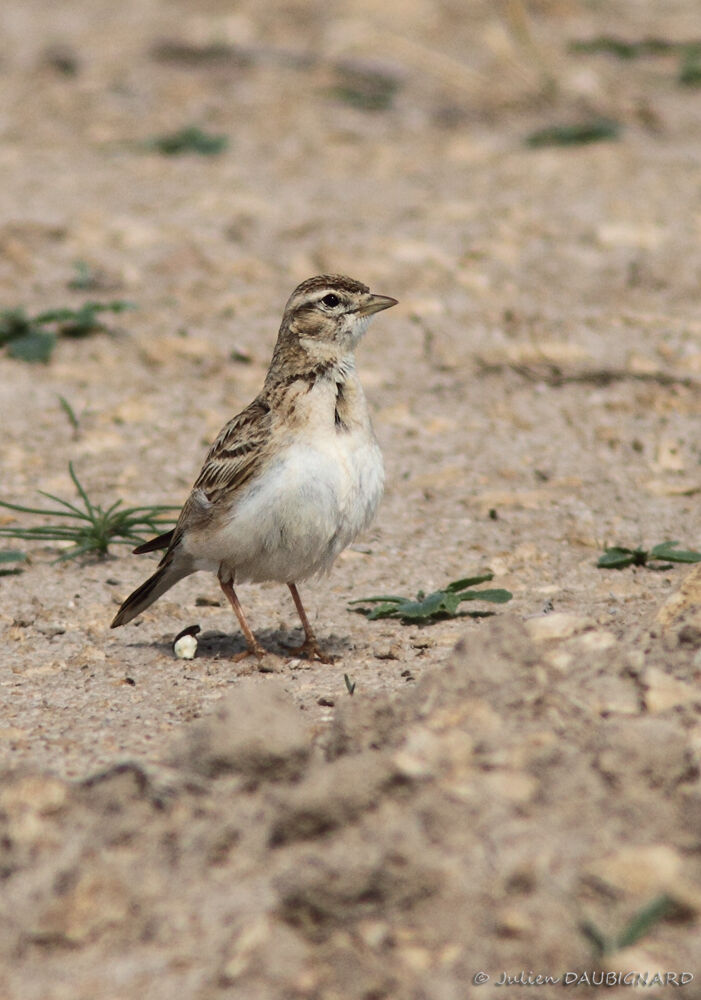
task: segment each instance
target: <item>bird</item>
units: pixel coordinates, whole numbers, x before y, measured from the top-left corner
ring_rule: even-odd
[[[235,588],[238,583],[272,581],[287,584],[304,631],[304,642],[292,653],[326,663],[334,661],[320,648],[299,594],[297,583],[329,571],[336,558],[373,520],[384,490],[384,466],[365,396],[356,371],[355,351],[373,315],[397,304],[396,298],[372,293],[367,285],[341,274],[322,274],[303,281],[288,298],[263,388],[254,400],[224,426],[215,439],[173,529],[135,548],[134,554],[165,550],[155,573],[125,599],[110,626],[126,625],[183,578],[199,570],[215,572],[222,590],[235,614],[247,646],[235,659],[252,654],[261,659],[266,653],[249,626]]]

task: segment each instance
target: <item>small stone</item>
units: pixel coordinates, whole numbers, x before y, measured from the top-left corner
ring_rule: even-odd
[[[589,621],[583,617],[572,613],[557,612],[540,617],[530,619],[525,623],[529,636],[536,642],[568,638],[585,629],[590,625]]]
[[[618,645],[618,639],[613,633],[605,630],[597,630],[584,633],[579,637],[578,642],[579,646],[589,651],[594,652],[606,651]]]
[[[223,980],[227,982],[234,982],[245,973],[256,956],[256,952],[266,943],[270,935],[270,924],[267,917],[262,916],[245,926],[232,945],[221,972]]]
[[[526,803],[533,799],[538,789],[538,783],[536,778],[522,771],[506,770],[495,770],[484,775],[484,783],[488,791],[490,800],[493,796],[498,796],[516,804]]]
[[[615,890],[647,897],[664,892],[672,893],[681,872],[682,858],[677,851],[665,844],[627,847],[594,863],[589,869],[589,873],[598,881]]]
[[[397,953],[400,960],[413,972],[419,973],[424,972],[429,969],[432,963],[432,954],[428,949],[420,945],[406,945],[397,949]]]
[[[677,679],[657,668],[649,667],[643,673],[641,677],[642,683],[646,689],[644,696],[644,703],[647,711],[654,714],[697,701],[701,702],[701,692],[695,687]]]
[[[669,631],[676,631],[684,626],[693,626],[701,628],[701,564],[697,564],[687,573],[678,590],[667,599],[658,610],[655,619],[655,625],[660,627],[663,634]]]
[[[359,935],[366,946],[374,950],[378,949],[386,943],[390,938],[390,929],[388,924],[382,920],[369,919],[361,922],[357,925],[357,930]]]
[[[59,622],[47,622],[45,623],[37,624],[36,629],[43,635],[50,639],[56,636],[65,634],[66,630],[66,624]]]
[[[271,653],[267,653],[257,661],[257,666],[258,672],[268,674],[281,673],[284,669],[284,661],[279,657]]]
[[[180,659],[191,660],[195,658],[198,646],[197,638],[192,635],[185,635],[178,639],[174,644],[173,648],[176,658]]]
[[[173,650],[176,658],[181,659],[190,660],[194,659],[197,651],[198,645],[197,635],[201,630],[199,625],[192,625],[182,630],[175,638],[173,644]]]
[[[532,927],[532,919],[528,914],[515,907],[504,907],[498,912],[496,920],[496,930],[499,935],[503,937],[518,938],[525,936]]]
[[[586,686],[589,693],[590,703],[594,711],[601,715],[607,715],[614,714],[631,716],[638,715],[640,711],[640,701],[637,688],[630,679],[624,679],[619,677],[603,674],[590,681]]]
[[[122,879],[97,869],[93,871],[72,872],[70,877],[74,884],[64,893],[56,897],[40,915],[30,931],[31,936],[39,940],[57,940],[69,946],[80,946],[88,941],[97,939],[109,930],[127,921],[133,912],[133,905],[127,885]]]
[[[373,649],[373,654],[376,659],[383,660],[396,660],[400,659],[402,651],[400,646],[396,643],[392,643],[386,646],[378,646]]]

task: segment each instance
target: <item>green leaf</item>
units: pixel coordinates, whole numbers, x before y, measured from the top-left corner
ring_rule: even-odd
[[[629,42],[613,35],[603,35],[586,40],[578,40],[570,43],[569,48],[571,52],[583,54],[594,54],[603,53],[627,60],[649,55],[657,55],[676,51],[681,47],[679,43],[653,37],[647,37],[639,41]]]
[[[454,613],[459,602],[454,595],[448,595],[443,591],[436,591],[426,596],[422,601],[406,601],[397,607],[397,612],[402,618],[415,619],[427,618],[441,612]],[[454,599],[449,603],[454,605],[453,612],[450,611],[448,602],[450,597]]]
[[[674,901],[668,894],[663,894],[653,899],[648,905],[636,912],[616,941],[617,947],[621,949],[630,947],[646,934],[658,923],[666,917],[675,907]]]
[[[532,148],[538,148],[546,146],[568,146],[586,144],[599,141],[619,139],[621,128],[619,123],[613,120],[604,118],[599,118],[590,121],[573,124],[555,125],[531,132],[526,138],[526,145]]]
[[[407,598],[399,596],[374,596],[350,601],[349,604],[360,604],[384,602],[391,602],[399,604],[405,602]]]
[[[604,554],[598,558],[597,566],[603,568],[624,568],[634,563],[636,559],[634,550],[627,548],[615,546],[605,549]]]
[[[359,609],[361,613],[366,614],[368,620],[376,620],[397,614],[398,608],[398,604],[383,604],[377,606],[371,610],[363,609]]]
[[[17,550],[7,550],[3,551],[0,551],[0,563],[19,562],[26,561],[27,557],[24,552]]]
[[[0,312],[0,345],[3,345],[9,341],[25,335],[32,331],[31,323],[26,314],[25,310],[21,308],[5,310]]]
[[[164,155],[179,155],[185,153],[195,153],[207,156],[217,155],[225,151],[228,146],[228,138],[223,135],[217,135],[205,132],[196,126],[189,126],[172,133],[166,134],[156,138],[150,143],[151,147]]]
[[[8,355],[13,358],[32,363],[48,363],[56,343],[56,334],[47,331],[33,330],[10,341],[8,347]]]
[[[466,588],[486,582],[492,579],[494,575],[491,570],[487,570],[483,574],[471,577],[463,578],[452,582],[446,586],[445,591],[451,593],[465,590]]]
[[[79,420],[67,399],[61,395],[57,396],[60,405],[67,417],[71,426],[76,433],[79,428]]]
[[[701,561],[701,553],[693,550],[684,550],[676,548],[680,543],[677,541],[666,541],[654,547],[650,550],[649,557],[651,559],[685,563],[695,563]]]
[[[24,552],[17,550],[0,551],[0,576],[15,575],[22,572],[22,567],[14,566],[11,568],[3,568],[5,564],[26,562],[27,557]]]
[[[687,86],[701,86],[701,45],[691,45],[684,52],[680,66],[678,79],[681,84]]]
[[[505,589],[497,588],[495,589],[488,589],[476,591],[472,591],[462,594],[457,595],[461,601],[483,600],[492,603],[506,603],[512,599],[513,594]]]

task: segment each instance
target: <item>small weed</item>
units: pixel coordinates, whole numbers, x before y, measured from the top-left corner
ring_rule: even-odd
[[[22,572],[22,567],[18,566],[14,566],[11,568],[6,568],[7,564],[14,563],[21,563],[26,562],[27,558],[26,554],[18,550],[7,550],[5,551],[0,551],[0,576],[15,575]]]
[[[58,400],[62,410],[64,411],[74,432],[73,436],[77,438],[79,430],[79,420],[70,404],[65,397],[58,395]]]
[[[598,957],[630,947],[647,934],[659,923],[671,915],[678,907],[674,899],[665,893],[654,898],[642,908],[636,911],[620,933],[610,938],[601,931],[596,925],[589,921],[583,922],[580,926],[581,931],[591,942]]]
[[[680,61],[677,79],[680,84],[687,86],[701,86],[701,40],[671,41],[665,39],[650,37],[637,41],[627,41],[615,36],[602,35],[588,40],[580,40],[569,43],[570,52],[578,54],[607,54],[623,60],[631,60],[649,56],[659,56],[671,53],[679,55]]]
[[[426,623],[460,616],[458,609],[461,602],[480,600],[495,603],[505,603],[512,599],[512,594],[504,589],[495,589],[473,590],[469,588],[493,579],[493,574],[490,570],[477,576],[459,579],[448,584],[444,588],[427,595],[421,590],[415,599],[399,596],[377,596],[354,600],[350,605],[377,605],[373,607],[359,607],[353,609],[372,620],[395,617],[406,623]]]
[[[683,51],[678,78],[678,82],[686,86],[701,86],[701,44],[690,45]]]
[[[570,42],[569,49],[572,53],[583,54],[605,54],[614,56],[622,60],[630,60],[647,56],[655,56],[676,51],[680,48],[680,44],[663,39],[650,37],[637,41],[627,41],[616,36],[603,35],[589,39]]]
[[[104,290],[113,284],[99,267],[94,267],[83,260],[76,260],[73,265],[74,274],[70,281],[67,283],[72,292],[93,292],[97,290]]]
[[[197,126],[187,126],[177,131],[154,138],[148,143],[148,147],[164,155],[170,156],[193,153],[205,156],[219,155],[228,148],[228,138],[223,135],[217,135],[205,132]]]
[[[143,542],[147,534],[158,534],[174,524],[174,518],[164,516],[166,512],[179,509],[171,506],[150,506],[127,508],[122,507],[123,500],[118,500],[105,508],[92,502],[78,479],[71,462],[68,471],[78,493],[82,507],[49,493],[39,491],[42,495],[61,506],[52,508],[33,508],[0,501],[0,507],[26,514],[38,515],[54,519],[51,523],[30,528],[12,527],[0,527],[0,537],[46,542],[67,542],[73,544],[56,561],[76,558],[88,553],[103,557],[108,554],[110,544],[131,544]]]
[[[79,338],[108,328],[98,315],[105,312],[118,313],[137,307],[132,303],[119,300],[105,303],[93,302],[85,303],[77,309],[63,308],[48,310],[30,317],[22,307],[0,311],[0,346],[7,346],[8,356],[30,362],[48,362],[56,344],[58,336]]]
[[[341,64],[336,67],[337,71],[337,82],[329,91],[329,95],[339,101],[361,110],[373,112],[388,110],[392,105],[395,95],[399,88],[399,81],[394,74],[382,68],[351,64]]]
[[[352,682],[349,677],[347,673],[344,673],[344,681],[349,694],[352,696],[356,688],[356,682]]]
[[[648,550],[640,548],[632,549],[620,546],[607,547],[597,562],[597,567],[611,569],[623,569],[629,566],[644,566],[654,562],[667,563],[671,562],[690,563],[701,562],[701,553],[696,551],[678,549],[679,541],[665,541]]]
[[[99,286],[100,283],[98,274],[89,264],[81,260],[74,262],[74,276],[68,283],[68,288],[72,290],[85,291],[92,290]]]
[[[529,134],[525,140],[526,145],[532,148],[538,148],[548,146],[567,146],[587,144],[600,141],[614,140],[619,138],[621,133],[621,125],[613,119],[598,118],[590,121],[569,125],[556,125],[537,130]]]

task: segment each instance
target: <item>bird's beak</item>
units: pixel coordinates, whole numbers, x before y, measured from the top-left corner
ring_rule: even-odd
[[[373,294],[369,294],[363,304],[359,308],[357,313],[361,316],[369,316],[373,314],[396,305],[398,300],[385,296]]]

